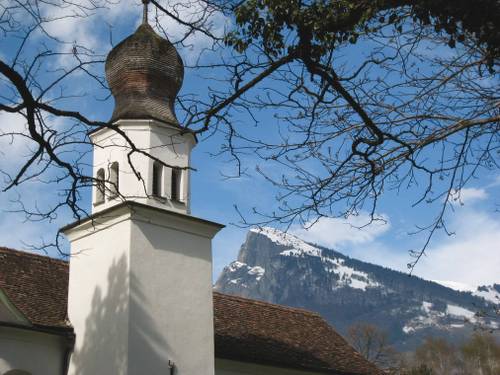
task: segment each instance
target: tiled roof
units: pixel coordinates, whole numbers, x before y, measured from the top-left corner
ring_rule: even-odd
[[[69,271],[68,263],[63,261],[47,257],[0,247],[0,287],[15,306],[33,325],[60,328],[69,327],[66,317],[67,311],[67,294]]]
[[[225,359],[316,371],[334,374],[380,374],[379,370],[350,347],[342,337],[334,331],[320,315],[309,311],[272,304],[214,292],[215,345],[216,357]],[[67,262],[42,256],[0,247],[0,287],[7,295],[9,299],[32,324],[44,327],[70,328],[66,318],[69,268]]]
[[[374,365],[366,360],[347,343],[319,314],[300,309],[292,308],[214,292],[215,344],[216,357],[248,362],[258,363],[317,371],[335,374],[379,374],[380,372]]]

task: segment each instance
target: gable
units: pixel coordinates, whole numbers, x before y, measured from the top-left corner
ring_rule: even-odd
[[[31,322],[23,315],[21,311],[16,308],[14,304],[10,301],[4,291],[0,288],[0,322],[5,322],[14,324],[27,325]]]

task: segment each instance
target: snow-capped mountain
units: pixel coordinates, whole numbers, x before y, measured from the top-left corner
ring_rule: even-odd
[[[476,296],[483,298],[488,301],[492,302],[496,304],[500,304],[500,284],[486,285],[481,285],[476,287],[465,284],[452,281],[432,280],[435,282],[445,286],[452,289],[464,292],[469,292]]]
[[[370,322],[386,330],[394,344],[401,349],[411,349],[424,337],[429,334],[462,337],[480,324],[495,327],[497,322],[478,316],[478,312],[492,310],[493,303],[499,303],[500,285],[486,286],[464,291],[455,290],[439,283],[425,280],[379,266],[350,258],[336,251],[308,243],[295,236],[270,228],[251,229],[242,247],[237,260],[225,267],[215,285],[215,289],[222,292],[318,311],[338,329],[345,333],[348,327],[355,322]]]

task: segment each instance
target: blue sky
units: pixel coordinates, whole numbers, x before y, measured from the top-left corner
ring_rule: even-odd
[[[415,270],[415,274],[429,279],[461,282],[472,285],[500,282],[500,218],[498,212],[500,185],[500,174],[481,172],[462,193],[448,218],[449,228],[457,234],[450,237],[440,234],[435,237],[427,253]],[[219,149],[223,135],[218,133],[209,138],[202,137],[193,154],[192,191],[192,214],[228,225],[214,240],[214,278],[218,275],[223,267],[236,258],[239,248],[244,241],[247,229],[231,225],[240,221],[234,206],[238,205],[243,213],[251,217],[251,208],[256,207],[264,210],[274,207],[277,191],[256,172],[257,164],[262,168],[272,168],[249,156],[245,161],[248,175],[235,179],[228,179],[223,176],[233,173],[235,165],[226,156],[216,157],[210,156]],[[407,250],[418,249],[422,244],[423,237],[407,235],[419,225],[428,224],[437,207],[424,204],[415,208],[411,207],[416,198],[415,191],[401,191],[397,193],[390,192],[380,201],[379,214],[387,220],[386,225],[375,224],[361,230],[354,228],[366,223],[368,217],[363,213],[346,221],[335,219],[323,219],[308,231],[296,226],[290,230],[306,240],[327,246],[357,258],[403,271],[410,260]],[[105,55],[111,48],[109,30],[114,44],[134,31],[141,17],[140,2],[126,1],[129,6],[115,6],[84,19],[64,19],[48,24],[48,32],[67,42],[63,48],[69,49],[75,41]],[[26,222],[24,215],[9,211],[17,207],[12,201],[20,196],[31,204],[42,205],[52,203],[57,199],[55,187],[33,182],[8,193],[0,193],[1,214],[0,219],[0,245],[23,248],[38,242],[41,238],[50,239],[58,228],[72,219],[63,213],[50,222]],[[112,110],[112,100],[100,101],[106,94],[85,76],[77,74],[68,85],[77,85],[81,92],[89,93],[84,100],[64,102],[70,107],[77,103],[79,109],[91,118],[108,119]],[[0,168],[14,169],[26,153],[27,145],[0,139]],[[203,48],[209,45],[205,37],[197,35],[190,39],[190,47],[178,48],[187,65],[193,62]],[[195,71],[186,69],[182,94],[203,91],[202,82]],[[0,127],[23,127],[22,120],[0,113]],[[167,21],[165,26],[173,40],[182,34],[182,28]],[[17,42],[9,39],[0,50],[0,56],[8,58]],[[43,36],[33,37],[27,48],[35,51]],[[71,57],[61,57],[52,63],[71,66]],[[215,22],[221,31],[228,20],[216,17]],[[82,197],[82,204],[90,205],[90,192]],[[249,127],[249,133],[260,131],[267,128],[261,126],[255,128]],[[267,121],[263,113],[261,121]],[[86,158],[90,165],[90,155]]]

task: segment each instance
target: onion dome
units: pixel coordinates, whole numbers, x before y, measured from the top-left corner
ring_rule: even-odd
[[[115,106],[111,121],[123,119],[153,119],[175,125],[179,125],[174,110],[174,102],[183,82],[184,68],[181,58],[173,45],[167,40],[159,36],[147,22],[147,15],[145,20],[133,34],[114,47],[107,57],[105,67],[106,77],[115,100]]]

